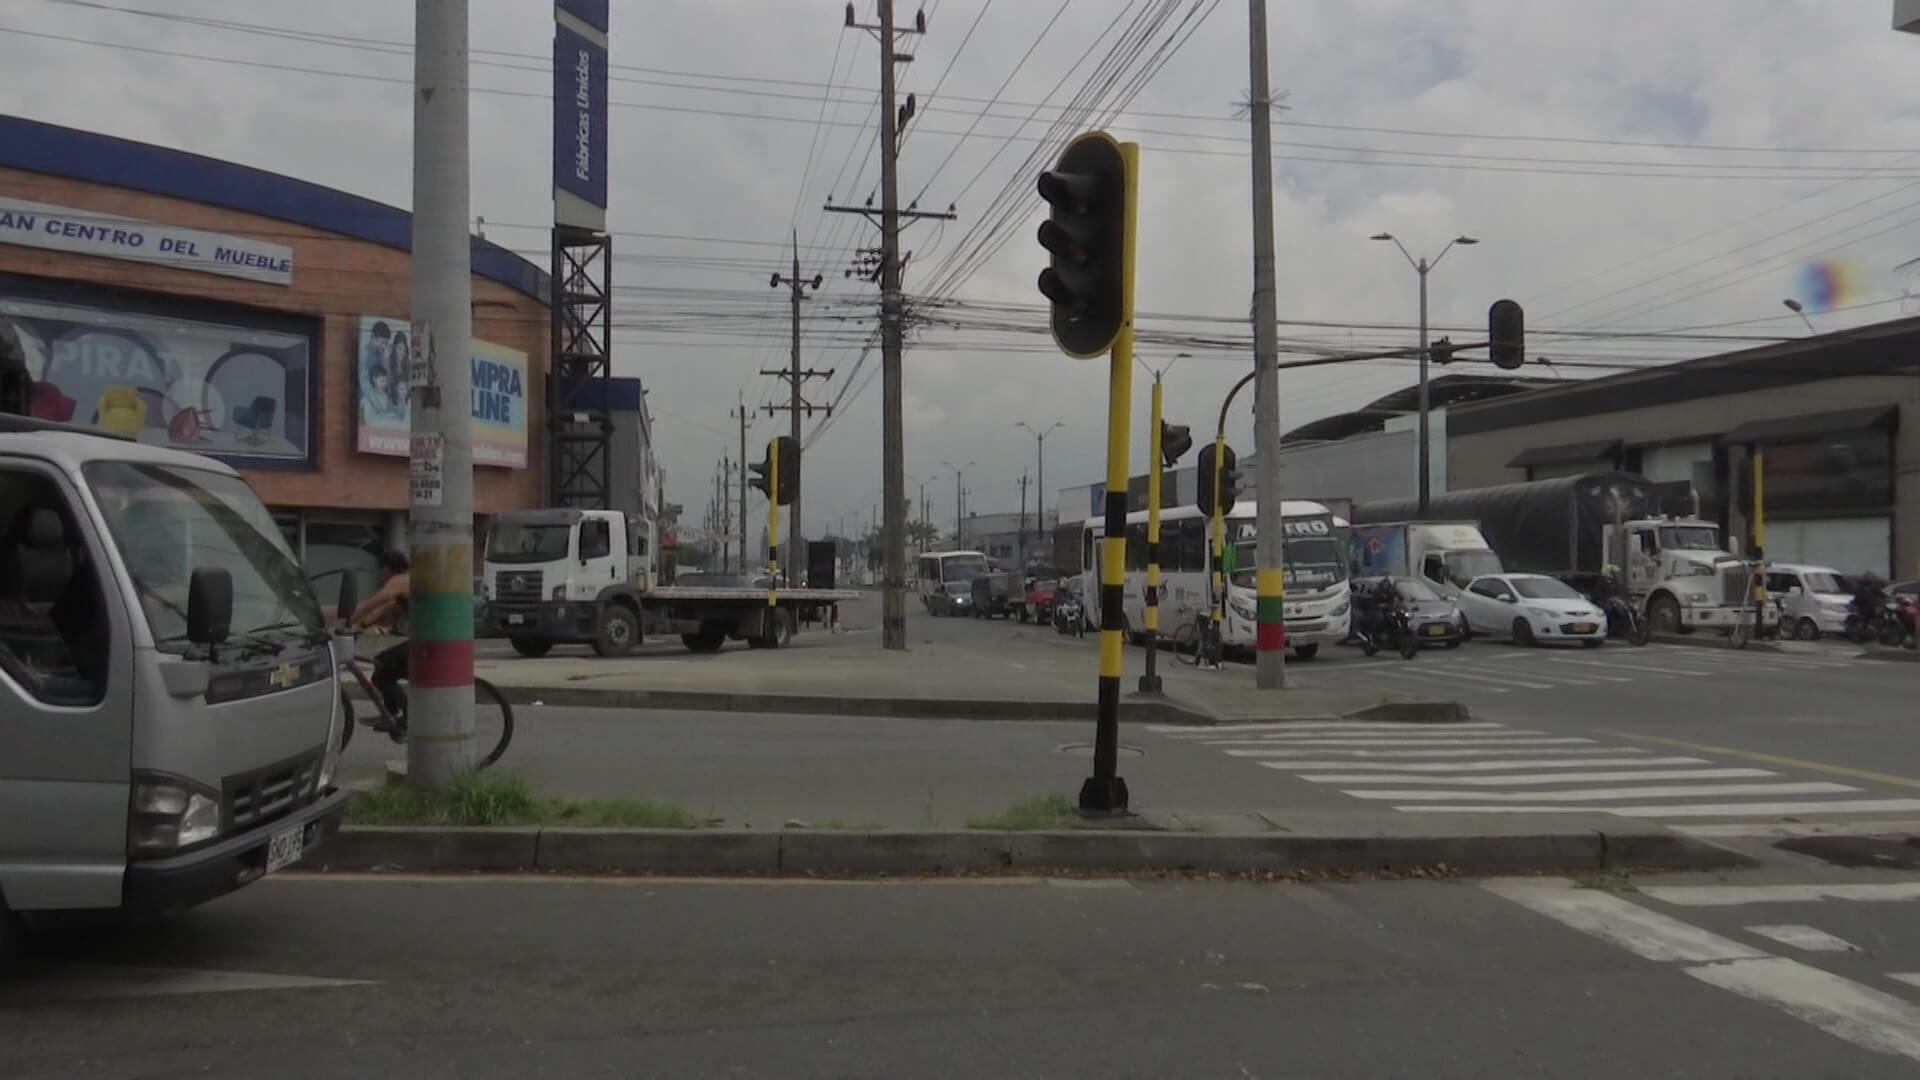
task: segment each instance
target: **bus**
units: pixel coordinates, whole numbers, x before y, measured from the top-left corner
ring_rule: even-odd
[[[987,555],[980,551],[960,550],[919,554],[916,566],[917,590],[926,611],[933,616],[969,614],[972,598],[972,583],[975,578],[989,574],[991,568]]]
[[[1286,639],[1294,657],[1312,659],[1323,643],[1337,644],[1348,637],[1351,619],[1345,536],[1350,524],[1323,503],[1288,499],[1282,506]],[[1160,563],[1163,594],[1159,628],[1165,636],[1210,610],[1211,549],[1208,517],[1190,505],[1161,511]],[[1250,502],[1237,503],[1225,518],[1225,538],[1233,556],[1221,638],[1228,648],[1253,648],[1256,638],[1256,506]],[[1128,514],[1124,611],[1130,636],[1144,626],[1147,510]],[[1090,598],[1088,618],[1096,627],[1102,540],[1105,535],[1104,517],[1088,518],[1082,527],[1081,580],[1084,596]]]

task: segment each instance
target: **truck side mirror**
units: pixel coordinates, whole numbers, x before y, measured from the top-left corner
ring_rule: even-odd
[[[359,602],[356,577],[352,569],[342,569],[336,604],[336,615],[344,623],[349,621]]]
[[[187,606],[187,639],[194,644],[214,645],[224,643],[230,634],[233,604],[232,574],[224,568],[200,567],[193,570],[190,579]]]

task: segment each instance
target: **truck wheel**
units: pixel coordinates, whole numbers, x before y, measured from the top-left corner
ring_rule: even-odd
[[[552,641],[542,638],[516,636],[509,639],[514,651],[521,656],[531,658],[538,658],[543,657],[549,653],[553,645]]]
[[[593,646],[595,653],[604,658],[620,657],[629,654],[638,642],[639,632],[638,622],[632,611],[619,604],[608,604],[601,609],[598,626]]]
[[[793,632],[792,618],[789,612],[775,608],[768,616],[771,621],[771,626],[768,632],[749,640],[750,647],[760,649],[778,649],[786,647],[790,644]]]
[[[714,630],[703,627],[701,632],[681,635],[683,643],[688,650],[697,653],[711,653],[719,651],[724,645],[727,633],[723,630]]]
[[[1678,602],[1670,595],[1662,594],[1653,598],[1648,604],[1647,617],[1653,633],[1674,634],[1681,631],[1681,611]]]

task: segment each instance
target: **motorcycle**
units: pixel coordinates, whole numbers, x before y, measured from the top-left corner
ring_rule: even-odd
[[[1868,596],[1856,596],[1850,604],[1843,631],[1847,638],[1857,644],[1865,644],[1876,641],[1889,646],[1900,646],[1908,636],[1909,629],[1901,602],[1881,595]]]
[[[1622,638],[1635,646],[1646,646],[1651,639],[1652,631],[1651,624],[1644,612],[1637,608],[1624,597],[1616,595],[1608,598],[1601,606],[1607,617],[1609,636]]]
[[[1411,660],[1419,654],[1422,645],[1413,631],[1408,611],[1397,595],[1386,606],[1356,591],[1355,598],[1357,607],[1365,607],[1364,616],[1354,620],[1354,635],[1364,655],[1371,657],[1377,654],[1382,647],[1396,649],[1402,658]]]
[[[1895,597],[1889,604],[1891,612],[1903,630],[1902,646],[1910,650],[1920,648],[1920,596],[1912,595],[1901,595]]]
[[[1052,606],[1052,624],[1058,634],[1076,637],[1084,637],[1086,627],[1083,608],[1078,593],[1062,587],[1055,595]]]

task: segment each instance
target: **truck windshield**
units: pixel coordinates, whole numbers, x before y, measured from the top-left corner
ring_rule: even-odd
[[[964,582],[989,573],[988,562],[984,556],[966,556],[944,559],[940,565],[944,582]]]
[[[1462,550],[1445,552],[1443,558],[1449,580],[1455,585],[1463,588],[1476,577],[1503,573],[1504,568],[1498,556],[1490,550]]]
[[[193,569],[220,568],[231,574],[233,595],[232,626],[236,632],[254,634],[277,630],[320,631],[325,627],[319,602],[267,508],[243,479],[204,468],[99,461],[82,470],[140,597],[151,632],[162,650],[185,649],[188,587]]]
[[[1658,530],[1660,546],[1664,549],[1673,550],[1716,551],[1720,549],[1718,531],[1711,526],[1663,526]]]
[[[543,563],[564,559],[568,553],[572,527],[565,523],[534,524],[511,522],[496,522],[489,532],[486,553],[487,560],[502,563]]]

